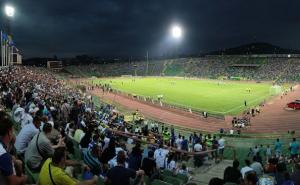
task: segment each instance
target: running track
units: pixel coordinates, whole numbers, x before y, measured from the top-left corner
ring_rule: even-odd
[[[146,117],[169,124],[175,125],[180,127],[187,128],[209,132],[214,132],[219,131],[220,128],[229,129],[231,128],[231,124],[230,119],[226,119],[227,121],[210,118],[206,119],[199,116],[181,111],[176,110],[172,110],[133,100],[133,99],[119,95],[108,93],[103,94],[101,90],[98,89],[91,91],[91,93],[98,96],[111,102],[116,103],[129,110],[133,111],[137,109]],[[251,119],[251,127],[242,132],[269,133],[285,132],[289,130],[295,130],[300,131],[300,111],[286,110],[284,108],[287,103],[296,99],[300,99],[300,87],[298,84],[295,88],[294,92],[289,92],[289,94],[281,99],[280,97],[275,97],[266,103],[264,107],[261,109],[261,113]]]

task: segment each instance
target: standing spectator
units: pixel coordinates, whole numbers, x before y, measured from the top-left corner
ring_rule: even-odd
[[[221,137],[223,136],[221,135],[219,140],[218,141],[218,145],[219,145],[218,149],[219,149],[220,160],[223,160],[223,156],[225,147],[225,139]]]
[[[271,149],[270,145],[267,145],[266,151],[265,155],[266,155],[267,160],[271,158],[272,156],[272,147]]]
[[[132,149],[131,155],[130,153],[129,157],[128,166],[130,169],[136,170],[136,171],[140,169],[141,165],[142,157],[142,152],[143,152],[140,147],[141,147],[140,143],[136,143],[136,147],[135,145]]]
[[[279,139],[278,137],[274,145],[274,149],[276,157],[279,158],[281,156],[282,152],[282,143]]]
[[[126,155],[124,151],[119,151],[117,155],[117,166],[114,167],[109,170],[107,174],[106,183],[112,185],[130,185],[130,178],[136,178],[136,176],[140,177],[144,175],[144,171],[143,170],[133,171],[135,170],[125,168]]]
[[[202,164],[202,157],[203,159],[202,155],[201,155],[197,154],[199,155],[194,155],[194,166],[196,167],[200,167]],[[194,146],[194,151],[197,152],[201,152],[202,150],[203,149],[201,143],[200,145],[200,140],[198,140],[198,141]]]
[[[156,167],[156,163],[153,157],[154,156],[154,152],[151,150],[149,150],[148,155],[148,157],[144,158],[142,164],[142,168],[147,176],[151,178],[157,171]]]
[[[299,144],[296,140],[296,138],[293,138],[293,140],[290,144],[290,151],[291,157],[294,161],[298,156]]]
[[[169,152],[167,149],[164,149],[162,144],[160,144],[158,149],[155,150],[154,155],[154,160],[155,158],[157,168],[164,169],[165,167],[165,161],[166,157]]]
[[[233,162],[233,166],[232,167],[230,166],[225,169],[224,174],[224,180],[225,182],[238,183],[239,181],[242,177],[242,176],[239,169],[239,162],[238,160],[234,160]]]
[[[180,150],[182,149],[182,140],[183,142],[182,137],[179,133],[178,138],[176,138],[176,141],[175,141],[177,149]]]
[[[25,156],[23,156],[27,147],[29,143],[35,135],[39,132],[39,128],[41,124],[41,119],[40,121],[39,117],[34,117],[33,122],[33,123],[28,124],[23,127],[19,133],[16,138],[16,141],[15,146],[18,154],[24,157]]]
[[[69,105],[67,100],[65,98],[63,105],[61,107],[62,118],[64,122],[68,122],[69,120],[69,116],[71,112],[71,108],[70,105]]]
[[[184,137],[186,136],[182,136],[181,150],[183,150],[188,151],[188,140]]]
[[[0,128],[0,138],[1,136],[0,143],[0,184],[3,185],[24,185],[28,177],[21,174],[21,176],[17,176],[14,172],[13,159],[11,155],[9,154],[8,149],[12,140],[14,136],[13,131],[13,123],[4,112],[0,112],[0,123],[1,121]]]

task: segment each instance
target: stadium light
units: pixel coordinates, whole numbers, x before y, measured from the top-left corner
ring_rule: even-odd
[[[4,9],[5,10],[5,14],[9,17],[13,17],[15,12],[15,8],[14,7],[10,5],[6,5]]]
[[[171,32],[172,37],[178,39],[182,37],[182,32],[183,32],[181,27],[178,25],[174,25],[173,27],[172,25]]]

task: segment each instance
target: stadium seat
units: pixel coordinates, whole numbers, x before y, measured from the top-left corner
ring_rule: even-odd
[[[181,179],[175,177],[167,176],[163,176],[163,181],[174,185],[182,185],[183,184],[183,180],[182,182]]]
[[[166,176],[174,176],[174,173],[172,171],[168,170],[163,170],[163,175]]]
[[[146,185],[150,185],[151,184],[150,179],[146,174],[144,177],[144,182]]]
[[[172,185],[172,184],[159,180],[155,179],[151,184],[152,185]]]
[[[182,180],[183,183],[187,183],[189,178],[188,177],[187,175],[179,174],[176,175],[177,178]]]

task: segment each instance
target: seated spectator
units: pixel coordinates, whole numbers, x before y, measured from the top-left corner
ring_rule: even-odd
[[[223,180],[219,178],[213,178],[209,181],[209,185],[224,185],[224,180]]]
[[[90,150],[84,150],[83,153],[83,160],[86,165],[90,168],[92,173],[95,175],[99,175],[101,172],[101,165],[102,165],[99,160],[101,153],[100,147],[99,146],[95,144]]]
[[[300,166],[299,162],[295,164],[295,170],[291,175],[291,179],[294,183],[295,184],[300,184]]]
[[[250,166],[250,161],[246,159],[245,162],[246,166],[241,169],[241,173],[243,178],[245,178],[245,174],[249,172],[254,171]]]
[[[39,117],[34,117],[33,122],[33,123],[26,124],[21,130],[18,135],[17,134],[15,146],[18,154],[24,157],[25,156],[23,156],[27,147],[29,143],[35,135],[39,132],[39,128],[41,124],[41,119],[40,121]]]
[[[225,169],[224,174],[224,180],[225,182],[238,183],[239,181],[242,177],[242,176],[239,169],[239,162],[238,160],[234,160],[233,162],[233,166],[232,167],[230,166]]]
[[[105,180],[107,184],[114,185],[130,185],[130,178],[134,179],[134,178],[143,176],[144,175],[144,171],[142,170],[135,171],[131,169],[125,168],[126,155],[124,151],[120,151],[117,155],[117,166],[114,167],[109,170],[107,174],[107,178]],[[141,180],[137,178],[137,181]]]
[[[295,185],[293,181],[292,181],[289,173],[287,171],[284,175],[284,183],[283,181],[282,185]]]
[[[182,163],[181,166],[178,171],[178,174],[186,175],[189,176],[189,171],[185,163]]]
[[[262,175],[263,175],[263,168],[261,164],[261,162],[260,164],[257,160],[257,156],[254,156],[253,159],[253,161],[251,165],[250,166],[256,173],[256,174],[258,177]]]
[[[149,150],[148,155],[148,157],[144,158],[142,164],[142,168],[147,176],[151,178],[157,171],[156,167],[156,163],[153,157],[154,156],[154,152],[151,150]]]
[[[162,144],[160,144],[158,149],[155,150],[154,155],[154,160],[155,158],[157,168],[164,169],[165,167],[165,161],[166,157],[169,152],[167,149],[164,149]]]
[[[91,180],[80,182],[78,180],[74,179],[67,174],[64,170],[64,169],[66,165],[66,159],[67,153],[65,148],[63,147],[60,147],[56,148],[52,158],[47,159],[43,165],[40,172],[39,177],[39,185],[47,185],[51,184],[60,185],[92,185],[96,184],[98,180],[98,176],[94,176]]]
[[[257,185],[257,181],[258,179],[255,173],[253,172],[247,172],[244,178],[244,184],[247,185]]]
[[[13,159],[12,155],[10,155],[8,149],[12,140],[14,135],[13,132],[13,123],[4,112],[0,112],[0,123],[1,121],[0,128],[0,138],[1,136],[0,143],[0,184],[3,185],[24,185],[28,177],[22,174],[21,173],[18,177],[14,172]]]
[[[29,144],[27,150],[26,148],[25,157],[25,161],[29,168],[34,171],[39,171],[44,161],[53,155],[54,151],[54,149],[59,147],[64,146],[63,138],[59,139],[59,141],[57,145],[53,145],[47,137],[49,133],[50,133],[52,128],[51,124],[47,123],[43,126],[43,131],[35,135]]]

